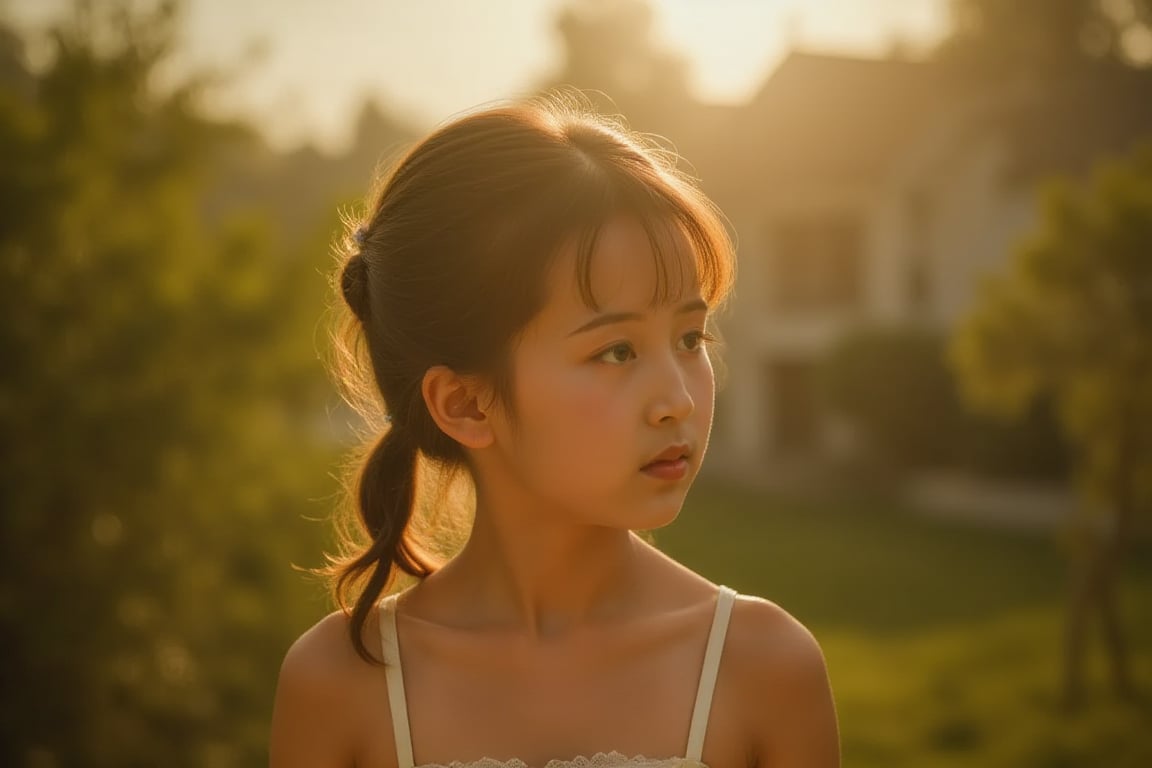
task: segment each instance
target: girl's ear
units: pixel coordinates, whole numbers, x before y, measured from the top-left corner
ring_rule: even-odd
[[[430,415],[441,430],[464,447],[476,449],[487,447],[493,442],[492,424],[485,406],[490,400],[488,392],[476,377],[462,376],[446,366],[438,365],[427,369],[422,381],[422,394]]]

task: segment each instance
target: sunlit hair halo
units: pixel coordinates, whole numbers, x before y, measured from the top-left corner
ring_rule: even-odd
[[[596,307],[589,274],[599,228],[618,215],[634,216],[648,233],[657,269],[656,303],[676,296],[684,287],[681,260],[687,257],[706,303],[715,309],[726,297],[734,276],[734,251],[720,212],[690,179],[675,169],[676,156],[593,110],[579,95],[564,94],[484,108],[444,124],[405,153],[377,183],[364,216],[348,220],[334,285],[346,308],[334,337],[333,369],[348,401],[366,417],[371,439],[351,469],[349,485],[354,524],[344,530],[343,553],[328,569],[337,601],[351,617],[352,642],[362,658],[377,661],[364,641],[364,625],[376,601],[405,575],[416,580],[436,571],[447,555],[413,510],[426,507],[432,479],[467,475],[467,457],[461,446],[441,432],[426,409],[421,390],[423,375],[433,365],[444,365],[459,373],[484,377],[513,416],[509,359],[518,334],[543,306],[547,273],[557,254],[568,244],[575,243],[577,279],[584,301]]]

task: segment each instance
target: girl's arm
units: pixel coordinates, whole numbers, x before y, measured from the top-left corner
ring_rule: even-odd
[[[756,766],[766,768],[840,768],[838,723],[824,657],[818,643],[805,627],[781,608],[766,600],[742,597],[738,600],[732,621],[737,647],[733,649],[741,667],[742,711],[748,714]]]
[[[270,768],[350,768],[354,765],[352,709],[349,704],[352,699],[348,673],[348,643],[343,618],[334,614],[323,620],[299,638],[287,653],[281,668],[274,704],[269,746]]]

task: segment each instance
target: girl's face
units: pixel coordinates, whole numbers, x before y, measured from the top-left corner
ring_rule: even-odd
[[[522,333],[511,360],[515,417],[494,417],[495,447],[507,475],[536,510],[555,510],[582,523],[640,530],[664,526],[676,518],[705,453],[713,415],[714,375],[704,344],[708,307],[702,299],[687,241],[681,234],[679,252],[664,255],[671,293],[667,301],[653,307],[658,277],[654,256],[643,226],[631,218],[616,218],[602,228],[591,263],[591,288],[599,309],[588,308],[577,286],[574,247],[559,255],[550,274],[546,305]]]

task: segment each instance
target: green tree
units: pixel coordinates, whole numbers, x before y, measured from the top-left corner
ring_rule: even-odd
[[[953,75],[949,87],[989,106],[986,114],[996,128],[1003,130],[1011,144],[1012,162],[1005,175],[1011,180],[1031,179],[1055,173],[1086,173],[1102,155],[1128,151],[1152,130],[1152,1],[1148,0],[950,0],[952,31],[937,52],[937,57]]]
[[[1016,253],[1007,273],[982,285],[975,307],[956,332],[951,351],[965,397],[976,408],[1008,415],[1017,414],[1037,397],[1048,395],[1056,405],[1065,439],[1072,448],[1074,469],[1088,508],[1095,510],[1094,522],[1078,540],[1083,550],[1075,561],[1077,578],[1070,597],[1065,642],[1064,696],[1070,706],[1082,699],[1085,638],[1091,622],[1100,621],[1114,687],[1122,696],[1133,693],[1117,599],[1117,586],[1123,555],[1141,516],[1152,510],[1152,145],[1146,145],[1126,160],[1102,163],[1085,189],[1066,182],[1053,183],[1046,192],[1040,228]]]
[[[953,31],[945,45],[945,52],[965,59],[1001,76],[1028,73],[1044,76],[1111,63],[1136,68],[1152,66],[1152,53],[1143,42],[1152,31],[1152,0],[1014,0],[950,0],[949,7]]]
[[[843,338],[824,361],[821,371],[823,397],[854,426],[865,439],[869,468],[898,471],[926,468],[961,468],[981,474],[1015,478],[1046,479],[1064,478],[1067,470],[1063,446],[1047,400],[1039,397],[1017,424],[1007,424],[964,408],[946,358],[947,336],[932,329],[899,326],[862,329]]]
[[[0,234],[0,458],[0,765],[253,765],[263,761],[266,725],[276,670],[287,644],[324,603],[319,590],[309,591],[289,564],[307,561],[320,548],[302,518],[331,490],[326,473],[334,444],[322,415],[329,391],[312,345],[324,291],[317,264],[280,240],[269,216],[250,208],[209,216],[207,198],[226,149],[259,142],[247,128],[208,121],[199,111],[196,80],[161,93],[154,86],[157,71],[171,55],[179,16],[173,3],[145,9],[127,0],[121,3],[80,3],[50,31],[51,56],[42,69],[29,69],[7,31],[0,94]]]

